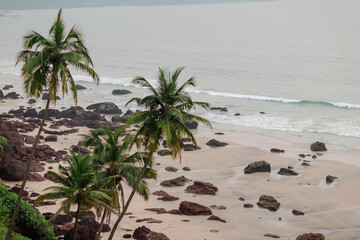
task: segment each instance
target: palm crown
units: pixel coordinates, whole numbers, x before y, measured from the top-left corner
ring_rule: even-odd
[[[24,62],[21,71],[24,81],[24,87],[28,96],[32,96],[39,98],[42,94],[44,88],[48,89],[50,94],[51,99],[55,104],[57,91],[60,86],[63,94],[68,93],[69,87],[72,93],[76,104],[77,102],[77,93],[75,83],[69,67],[73,67],[87,73],[97,82],[99,82],[99,77],[93,69],[93,63],[89,55],[88,50],[85,46],[82,35],[75,26],[65,36],[65,26],[62,17],[62,9],[60,9],[57,18],[51,27],[49,33],[49,38],[44,37],[35,31],[32,31],[24,37],[23,49],[18,55],[17,65],[20,62]]]

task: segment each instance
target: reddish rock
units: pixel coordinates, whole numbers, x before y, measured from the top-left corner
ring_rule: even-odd
[[[53,218],[52,223],[59,225],[63,225],[67,223],[71,223],[73,219],[74,218],[70,215],[64,215],[61,214],[57,215],[57,216]]]
[[[139,240],[170,240],[163,233],[159,233],[153,232],[151,230],[144,226],[137,228],[134,232],[132,236],[134,239]]]
[[[220,218],[220,217],[213,215],[211,215],[207,220],[219,221],[225,223],[227,222],[225,220]]]
[[[36,173],[30,173],[28,179],[30,181],[38,182],[42,182],[46,180],[40,175]]]
[[[45,142],[57,142],[57,136],[55,135],[50,135],[46,137],[45,138]]]
[[[168,194],[168,193],[162,190],[161,191],[157,191],[153,193],[153,195],[157,195],[162,197],[157,198],[158,200],[167,201],[174,201],[179,200],[179,198]]]
[[[219,189],[215,186],[213,184],[199,181],[195,181],[193,185],[187,187],[187,188],[185,191],[189,193],[202,194],[211,195],[215,195],[218,190]]]
[[[187,215],[212,215],[212,213],[211,209],[205,206],[195,203],[187,201],[182,201],[180,204],[179,209],[182,214]]]
[[[28,144],[34,144],[35,140],[35,137],[31,136],[27,136],[25,139],[25,143]]]
[[[325,238],[323,234],[319,233],[307,233],[300,235],[295,239],[298,240],[325,240]]]
[[[14,160],[6,167],[1,169],[0,173],[1,179],[9,181],[19,181],[23,179],[26,168],[26,164],[23,162],[15,160]]]
[[[280,203],[274,198],[271,196],[263,195],[259,198],[259,202],[257,204],[259,207],[268,209],[270,211],[275,211],[275,212],[279,209],[280,205]]]

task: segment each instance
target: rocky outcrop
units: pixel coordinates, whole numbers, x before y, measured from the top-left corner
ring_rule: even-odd
[[[59,225],[64,225],[64,224],[72,222],[73,218],[71,215],[66,215],[58,214],[57,216],[53,218],[52,223]]]
[[[244,169],[244,173],[247,174],[249,174],[259,172],[271,172],[271,167],[269,163],[265,161],[258,161],[250,164]]]
[[[26,117],[34,118],[38,116],[38,114],[36,110],[37,109],[31,108],[29,109],[28,109],[24,112],[23,116]]]
[[[99,113],[104,114],[121,114],[122,112],[117,105],[111,102],[101,102],[103,103],[98,103],[90,105],[85,109],[91,110],[95,110],[93,111]]]
[[[185,192],[197,194],[211,195],[215,195],[218,190],[219,189],[215,186],[213,184],[199,181],[195,181],[193,185],[188,186],[185,191]]]
[[[11,92],[7,94],[3,97],[5,98],[10,99],[20,99],[20,95],[15,92]]]
[[[205,144],[211,147],[223,147],[229,144],[227,143],[218,141],[218,140],[213,139],[209,141]]]
[[[287,168],[281,168],[278,172],[278,174],[288,176],[297,176],[298,174],[298,173],[291,169]]]
[[[182,176],[174,179],[166,180],[161,182],[160,185],[165,187],[169,187],[184,186],[186,182],[192,181],[188,179],[183,176]]]
[[[169,238],[165,235],[163,233],[159,233],[151,231],[151,230],[144,226],[140,227],[138,227],[134,232],[132,236],[134,239],[139,240],[169,240]]]
[[[212,215],[212,213],[211,209],[205,206],[192,202],[186,201],[182,201],[180,204],[179,209],[181,213],[181,214],[188,215]]]
[[[276,212],[279,208],[280,206],[280,203],[275,199],[271,196],[263,195],[259,198],[259,202],[257,204],[260,208],[264,208],[270,210],[268,211],[272,211]]]
[[[319,233],[307,233],[300,235],[295,239],[298,240],[325,240],[325,238],[323,234]]]
[[[113,95],[120,95],[131,94],[132,92],[128,90],[124,89],[114,89],[112,92]]]
[[[57,136],[55,135],[50,135],[46,137],[45,138],[45,142],[57,142]]]
[[[327,149],[325,145],[325,143],[317,141],[318,142],[316,142],[312,144],[311,145],[310,147],[311,151],[321,152],[322,151],[327,151]]]

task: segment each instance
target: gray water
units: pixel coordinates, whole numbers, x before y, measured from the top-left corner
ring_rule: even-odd
[[[102,84],[98,88],[92,85],[87,77],[77,74],[75,79],[93,89],[91,94],[82,94],[83,103],[110,100],[122,107],[129,97],[116,97],[109,94],[110,88],[127,88],[142,97],[146,92],[142,89],[136,89],[131,83],[132,77],[140,75],[150,79],[156,79],[158,66],[170,70],[180,66],[186,67],[182,76],[183,80],[195,75],[198,87],[188,90],[195,100],[210,102],[214,106],[226,106],[230,111],[226,113],[198,111],[198,113],[215,122],[230,124],[261,130],[265,129],[284,132],[359,149],[360,136],[360,0],[280,0],[278,1],[196,5],[115,7],[64,9],[64,17],[68,27],[77,24],[84,34]],[[14,66],[17,51],[21,50],[22,36],[31,29],[46,35],[49,28],[55,17],[58,10],[0,11],[0,81],[11,82],[20,87],[19,68]],[[234,113],[242,113],[235,118]],[[259,114],[262,110],[265,114]]]

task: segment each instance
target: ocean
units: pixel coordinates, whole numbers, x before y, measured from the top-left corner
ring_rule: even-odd
[[[194,75],[198,86],[187,90],[194,100],[210,102],[213,107],[228,107],[228,112],[196,110],[197,113],[213,122],[250,129],[259,133],[301,137],[309,141],[320,140],[356,151],[360,150],[360,0],[280,0],[276,1],[212,4],[164,6],[134,6],[64,9],[64,17],[68,31],[74,23],[83,32],[97,71],[101,78],[100,86],[95,86],[87,76],[74,72],[76,81],[90,89],[79,93],[79,105],[85,107],[92,102],[112,101],[121,107],[133,96],[145,96],[146,90],[138,88],[130,82],[136,75],[155,81],[159,67],[172,71],[181,66],[186,67],[179,79],[183,81]],[[0,85],[13,84],[18,92],[23,91],[19,68],[14,66],[17,52],[22,49],[22,36],[32,29],[46,36],[58,10],[48,10],[0,11]],[[111,89],[122,88],[132,91],[133,95],[111,96]],[[58,105],[71,105],[70,96]]]

